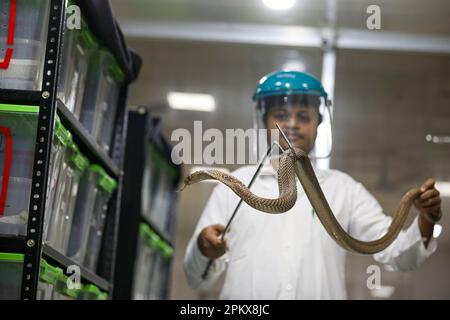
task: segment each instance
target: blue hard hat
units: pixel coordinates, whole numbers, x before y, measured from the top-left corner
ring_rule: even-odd
[[[304,72],[283,70],[271,73],[261,78],[253,96],[253,101],[256,101],[266,97],[280,95],[303,94],[314,95],[319,96],[324,98],[327,104],[332,103],[328,100],[328,96],[319,80],[312,75]]]

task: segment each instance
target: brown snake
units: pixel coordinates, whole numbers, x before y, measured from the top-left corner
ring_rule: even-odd
[[[322,191],[307,154],[298,148],[288,149],[281,155],[278,172],[279,197],[274,199],[263,198],[253,194],[243,183],[233,176],[217,170],[204,170],[195,172],[185,179],[183,188],[189,185],[208,179],[215,179],[226,185],[244,201],[250,206],[260,211],[273,214],[286,212],[293,207],[297,199],[297,192],[295,176],[297,176],[312,206],[325,229],[335,242],[348,251],[363,254],[373,254],[381,251],[388,247],[396,238],[404,225],[414,199],[420,194],[420,188],[414,188],[408,191],[401,199],[399,206],[388,230],[380,239],[371,241],[361,241],[350,236],[341,226],[335,217]]]

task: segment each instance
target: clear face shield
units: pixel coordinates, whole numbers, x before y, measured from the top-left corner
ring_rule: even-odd
[[[299,94],[292,94],[288,95],[278,95],[261,98],[257,102],[255,117],[255,125],[259,133],[255,150],[258,159],[262,159],[270,145],[275,141],[279,143],[284,150],[289,147],[277,130],[276,123],[280,126],[286,136],[289,140],[292,146],[299,148],[308,153],[311,160],[329,158],[332,148],[332,125],[331,102],[322,97],[317,95]],[[278,152],[273,152],[274,157],[280,154]]]

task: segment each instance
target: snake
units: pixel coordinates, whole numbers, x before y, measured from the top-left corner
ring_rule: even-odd
[[[414,201],[421,193],[420,188],[412,188],[403,195],[386,233],[376,240],[364,241],[357,239],[347,233],[336,218],[329,205],[321,188],[308,155],[301,149],[294,147],[284,151],[280,156],[277,174],[279,194],[278,198],[266,198],[255,195],[238,179],[232,175],[220,170],[202,170],[194,172],[185,178],[181,190],[188,186],[201,181],[209,179],[217,180],[228,187],[247,204],[258,211],[271,214],[280,214],[288,211],[296,204],[297,197],[296,176],[318,217],[326,231],[336,243],[347,251],[359,254],[374,254],[387,248],[397,237],[404,225]]]

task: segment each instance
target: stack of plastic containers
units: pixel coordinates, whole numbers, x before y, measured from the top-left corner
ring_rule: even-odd
[[[168,230],[168,227],[170,215],[169,211],[171,203],[171,199],[173,192],[173,184],[175,172],[168,164],[160,160],[159,169],[159,184],[155,196],[153,206],[151,212],[151,218],[154,223],[163,230]]]
[[[15,235],[25,235],[28,215],[35,147],[39,107],[0,104],[0,216],[0,234]]]
[[[133,299],[138,300],[150,299],[150,286],[155,259],[157,258],[158,252],[158,244],[161,240],[150,228],[147,224],[140,224],[139,237],[138,241],[137,256],[135,266],[133,289]]]
[[[36,299],[39,300],[51,300],[53,295],[54,288],[58,279],[64,274],[61,268],[54,267],[49,264],[43,259],[41,259],[40,268],[40,281],[38,285],[38,289]]]
[[[117,181],[109,176],[102,167],[96,165],[91,166],[91,171],[97,182],[93,210],[90,220],[89,232],[88,236],[86,254],[84,260],[84,266],[94,272],[96,272],[103,236],[106,219],[106,214],[108,209],[108,205],[114,191],[117,187]]]
[[[76,145],[72,142],[68,146],[65,153],[64,153],[57,180],[57,186],[54,203],[51,207],[52,213],[48,228],[48,232],[46,236],[46,240],[55,249],[66,255],[70,234],[73,219],[73,215],[78,189],[79,180],[84,171],[88,168],[89,164],[87,158],[83,156]]]
[[[147,159],[149,159],[145,169],[144,174],[142,193],[142,211],[145,217],[161,229],[167,231],[169,226],[170,218],[170,206],[172,201],[174,178],[175,180],[176,172],[155,150],[151,154],[147,154]]]
[[[141,205],[142,211],[144,216],[149,220],[151,219],[151,212],[153,205],[155,193],[157,186],[158,170],[156,154],[150,144],[147,143],[145,146],[145,158],[144,175],[142,180],[141,197]]]
[[[24,255],[15,253],[0,253],[0,300],[16,300],[20,299],[21,288],[23,267]],[[63,271],[59,268],[54,267],[50,265],[43,259],[41,259],[40,266],[40,277],[38,285],[37,298],[39,300],[50,300],[52,298],[57,280],[63,277]]]
[[[108,298],[108,294],[104,292],[101,291],[97,286],[90,284],[88,285],[84,285],[81,290],[77,298],[79,300],[107,300]]]
[[[50,159],[50,171],[48,183],[47,200],[44,228],[44,235],[47,234],[48,224],[54,211],[52,207],[54,203],[55,196],[57,188],[57,181],[59,173],[59,170],[62,164],[64,154],[66,151],[66,149],[72,141],[71,133],[65,129],[60,120],[58,116],[56,116],[55,126],[54,131],[54,135]]]
[[[1,24],[0,25],[0,61],[6,62],[9,61],[9,66],[0,70],[0,88],[7,89],[40,90],[41,86],[47,33],[48,17],[50,1],[34,0],[16,0],[16,13],[15,22],[11,20],[14,15],[10,12],[12,1],[2,0],[0,7]]]
[[[61,274],[57,280],[55,285],[54,290],[52,297],[52,300],[76,300],[79,296],[81,289],[71,288],[68,285],[68,277],[63,274]]]
[[[173,249],[166,243],[162,240],[157,241],[158,254],[154,262],[153,270],[149,288],[149,299],[154,300],[163,299],[165,295],[165,291],[166,285],[168,279],[170,263],[170,259],[173,254]]]
[[[121,87],[124,81],[124,75],[114,58],[108,51],[100,50],[91,60],[88,69],[88,75],[82,110],[80,119],[84,126],[93,136],[97,141],[102,149],[109,153],[111,143],[119,96]]]
[[[97,264],[103,236],[103,232],[109,200],[117,186],[117,181],[110,177],[101,166],[95,164],[90,166],[83,176],[81,180],[74,216],[74,223],[71,232],[68,253],[68,255],[78,262],[83,264],[87,268],[95,272]]]
[[[98,44],[95,38],[89,30],[83,20],[81,30],[66,28],[64,33],[62,54],[62,58],[60,76],[58,84],[58,98],[65,104],[68,109],[72,111],[76,118],[80,117],[88,70],[88,64],[89,60],[98,48]]]
[[[0,253],[0,300],[16,300],[20,299],[22,277],[23,263],[23,254]]]

